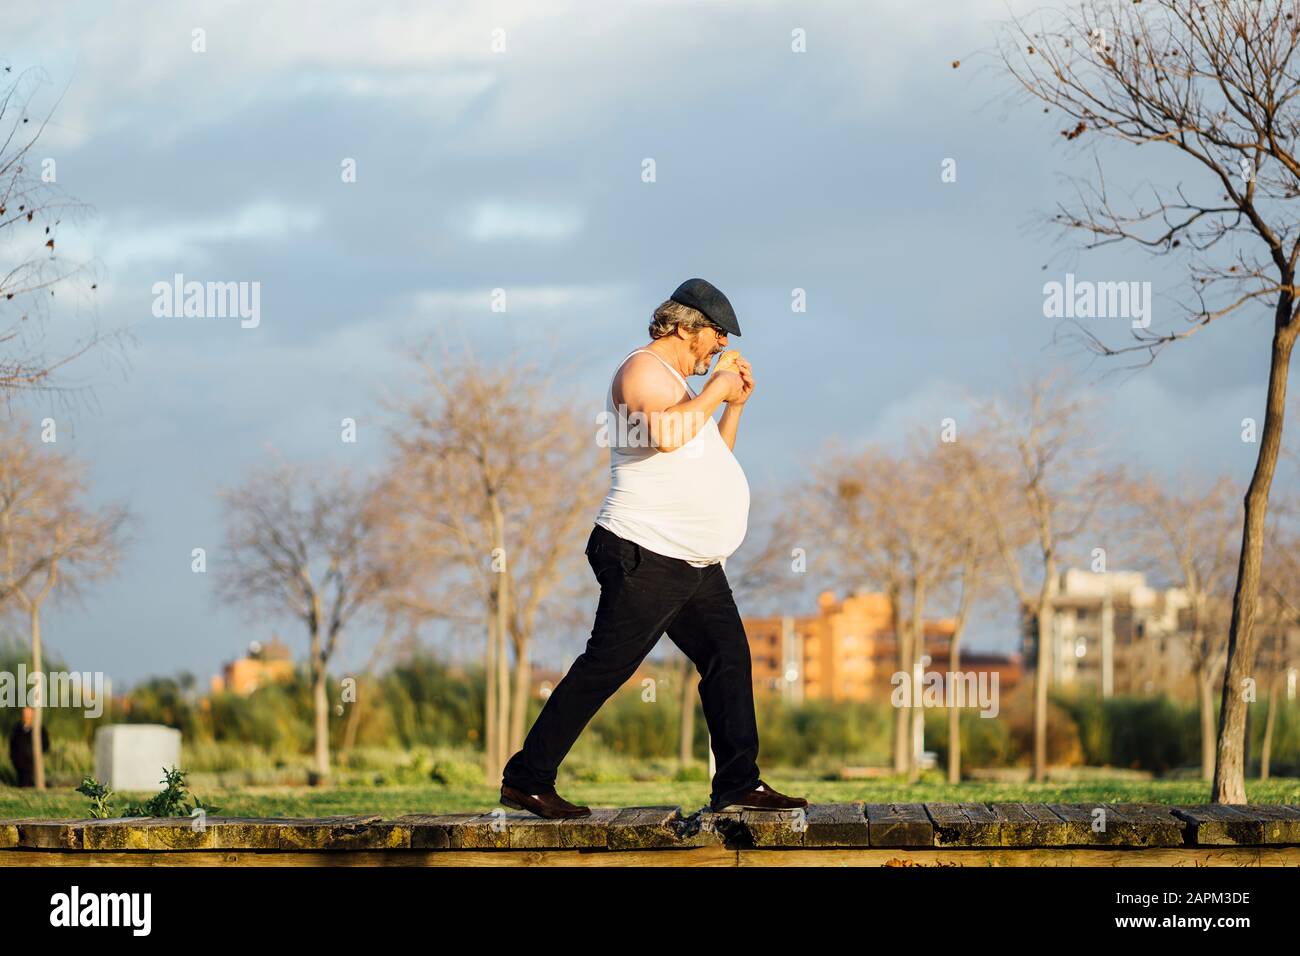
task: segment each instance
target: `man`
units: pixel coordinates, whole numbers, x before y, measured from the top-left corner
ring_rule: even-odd
[[[501,804],[549,818],[586,817],[591,809],[564,801],[554,789],[558,766],[603,702],[627,681],[665,632],[700,671],[699,691],[717,765],[712,783],[711,810],[790,809],[807,806],[806,799],[782,795],[761,781],[756,761],[759,747],[748,642],[724,572],[725,559],[738,548],[746,533],[750,491],[742,469],[732,453],[742,411],[755,386],[751,365],[736,352],[727,352],[698,395],[684,377],[709,374],[710,358],[726,349],[729,334],[740,335],[739,323],[726,296],[698,277],[685,282],[653,313],[648,344],[630,354],[616,372],[606,399],[611,453],[611,485],[586,545],[586,556],[602,589],[588,646],[550,694],[523,745],[504,767]],[[712,415],[725,404],[720,420]]]
[[[10,760],[16,772],[18,787],[35,787],[33,736],[34,712],[32,707],[23,707],[21,714],[21,723],[13,725],[9,737],[9,748]],[[41,735],[42,753],[49,753],[49,738],[47,729],[42,725]]]

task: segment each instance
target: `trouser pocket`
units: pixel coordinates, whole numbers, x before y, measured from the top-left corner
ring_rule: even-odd
[[[644,549],[635,542],[620,537],[597,525],[588,543],[586,553],[594,572],[599,580],[602,569],[617,565],[624,576],[632,575],[644,562]]]

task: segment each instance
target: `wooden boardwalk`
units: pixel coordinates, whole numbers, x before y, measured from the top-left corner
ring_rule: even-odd
[[[812,865],[943,866],[1300,865],[1300,805],[1223,805],[963,803],[885,804],[856,802],[812,805],[804,811],[683,812],[676,806],[593,809],[591,817],[557,822],[499,808],[485,813],[407,815],[388,820],[375,816],[337,816],[307,819],[206,818],[124,818],[105,820],[0,820],[0,866],[11,865],[244,865],[267,866],[324,865],[671,865],[675,866]]]

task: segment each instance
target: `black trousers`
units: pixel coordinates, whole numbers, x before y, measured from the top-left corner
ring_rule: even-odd
[[[594,625],[585,649],[552,691],[520,749],[504,767],[503,783],[527,793],[553,792],[559,765],[602,704],[628,680],[665,632],[700,673],[699,691],[716,761],[711,797],[713,807],[722,806],[758,785],[758,736],[754,706],[750,652],[743,626],[723,569],[719,563],[698,569],[685,561],[660,555],[595,525],[585,551],[601,589]]]

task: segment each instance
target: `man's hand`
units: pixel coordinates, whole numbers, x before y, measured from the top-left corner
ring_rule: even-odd
[[[733,371],[741,376],[744,386],[740,393],[729,396],[726,400],[728,404],[739,405],[747,401],[753,390],[754,382],[750,363],[736,350],[727,350],[720,355],[715,367],[715,373],[722,371]]]
[[[728,404],[737,406],[742,405],[748,400],[754,389],[754,380],[751,366],[749,362],[737,353],[735,358],[736,372],[742,377],[743,389],[739,395],[728,400]]]
[[[724,393],[722,400],[730,404],[735,404],[745,393],[745,382],[741,372],[728,369],[714,370],[710,378],[710,382],[717,380],[727,385],[728,391]]]

